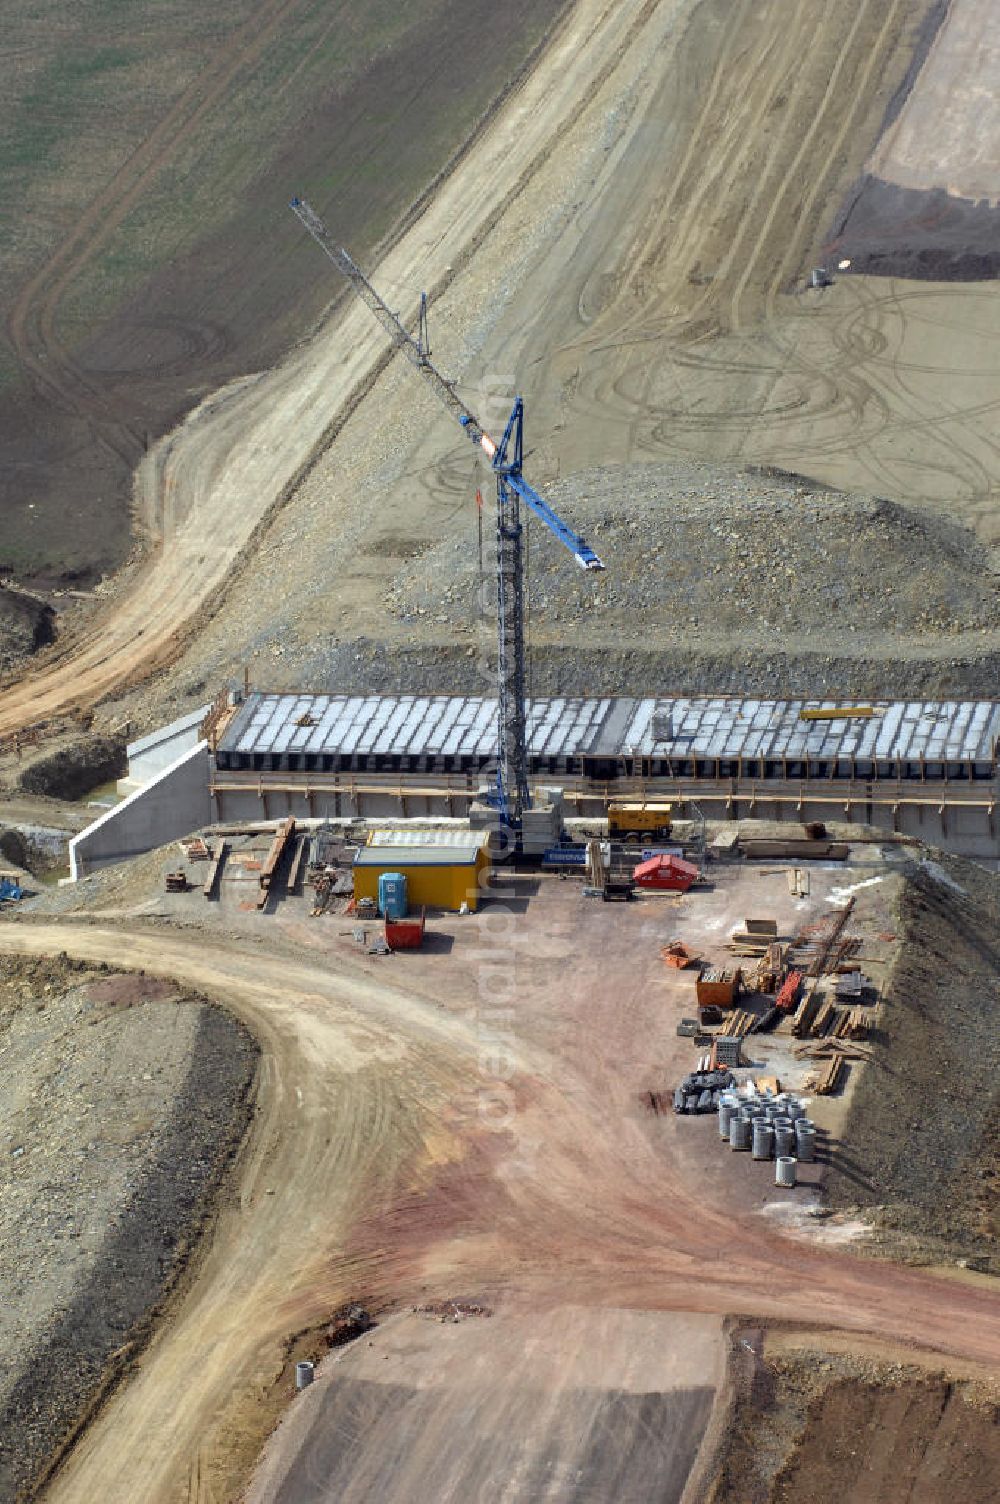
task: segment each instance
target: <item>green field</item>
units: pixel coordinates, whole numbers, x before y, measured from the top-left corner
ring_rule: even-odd
[[[30,8],[13,1],[5,16],[6,45],[0,63],[0,274],[0,570],[37,581],[88,580],[116,566],[129,550],[129,478],[142,449],[200,397],[233,376],[270,363],[312,326],[337,289],[287,209],[288,197],[303,191],[361,257],[372,252],[475,126],[550,28],[566,0],[531,5],[528,0],[419,0],[404,7],[392,0],[219,0],[209,8],[186,0],[85,0],[69,9],[46,0]]]

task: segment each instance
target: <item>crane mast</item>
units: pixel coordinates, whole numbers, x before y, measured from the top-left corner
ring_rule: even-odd
[[[415,339],[386,304],[345,249],[334,242],[321,219],[305,201],[295,197],[289,206],[382,326],[395,347],[402,351],[470,438],[487,455],[497,479],[496,545],[497,549],[498,709],[498,768],[494,801],[505,824],[519,832],[523,810],[530,807],[527,758],[523,534],[520,507],[522,501],[539,517],[586,571],[603,570],[604,564],[581,536],[573,531],[523,478],[523,400],[517,396],[502,439],[496,443],[430,360],[425,297],[421,299],[419,337]]]

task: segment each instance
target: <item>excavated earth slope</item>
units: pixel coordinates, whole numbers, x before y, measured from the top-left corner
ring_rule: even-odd
[[[854,1092],[830,1180],[830,1204],[841,1209],[859,1208],[887,1234],[884,1250],[897,1255],[901,1246],[918,1257],[939,1261],[960,1258],[974,1267],[1000,1274],[1000,1042],[997,1031],[997,999],[1000,986],[1000,879],[971,862],[941,854],[922,858],[902,887],[899,911],[901,946],[885,991],[885,1027],[874,1035],[876,1068],[863,1071]]]
[[[34,1483],[147,1337],[155,1309],[180,1275],[247,1123],[258,1047],[236,1020],[169,983],[82,966],[64,957],[50,961],[0,960],[0,1114],[4,1149],[0,1193],[0,1278],[5,1292],[0,1321],[0,1497],[6,1501]]]

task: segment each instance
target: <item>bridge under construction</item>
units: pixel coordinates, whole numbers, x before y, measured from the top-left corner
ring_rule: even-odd
[[[994,701],[880,702],[863,707],[834,707],[818,701],[721,698],[650,698],[536,699],[527,704],[528,774],[533,785],[561,787],[569,815],[602,817],[611,797],[671,798],[681,814],[686,801],[695,801],[708,818],[822,819],[871,825],[989,860],[1000,858],[994,825],[1000,739],[1000,703]],[[216,727],[209,747],[210,792],[214,817],[222,820],[279,816],[422,815],[463,816],[494,773],[497,755],[497,706],[494,698],[275,694],[253,692]]]

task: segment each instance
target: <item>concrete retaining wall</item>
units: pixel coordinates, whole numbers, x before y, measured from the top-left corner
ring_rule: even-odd
[[[800,824],[813,820],[871,826],[992,865],[1000,859],[1000,822],[994,813],[994,799],[1000,804],[1000,790],[992,782],[940,784],[844,784],[827,779],[805,783],[758,781],[741,787],[735,780],[717,784],[707,781],[645,780],[640,792],[626,782],[621,794],[673,801],[679,817],[685,818],[694,804],[711,820],[762,819]],[[283,818],[404,817],[467,817],[479,780],[471,775],[464,790],[457,779],[442,778],[440,793],[433,788],[434,774],[344,776],[331,775],[258,774],[252,783],[245,773],[228,774],[215,769],[212,774],[211,793],[214,819],[233,822]],[[608,796],[616,787],[572,778],[565,780],[567,818],[605,818]]]
[[[207,742],[202,741],[185,751],[149,781],[73,838],[69,844],[71,878],[76,880],[99,868],[140,854],[199,829],[211,821],[211,802],[208,790],[209,776],[209,750]]]
[[[199,743],[201,726],[212,707],[206,705],[127,745],[128,777],[118,781],[119,792],[125,795],[144,785],[170,766],[184,753],[195,747]]]

